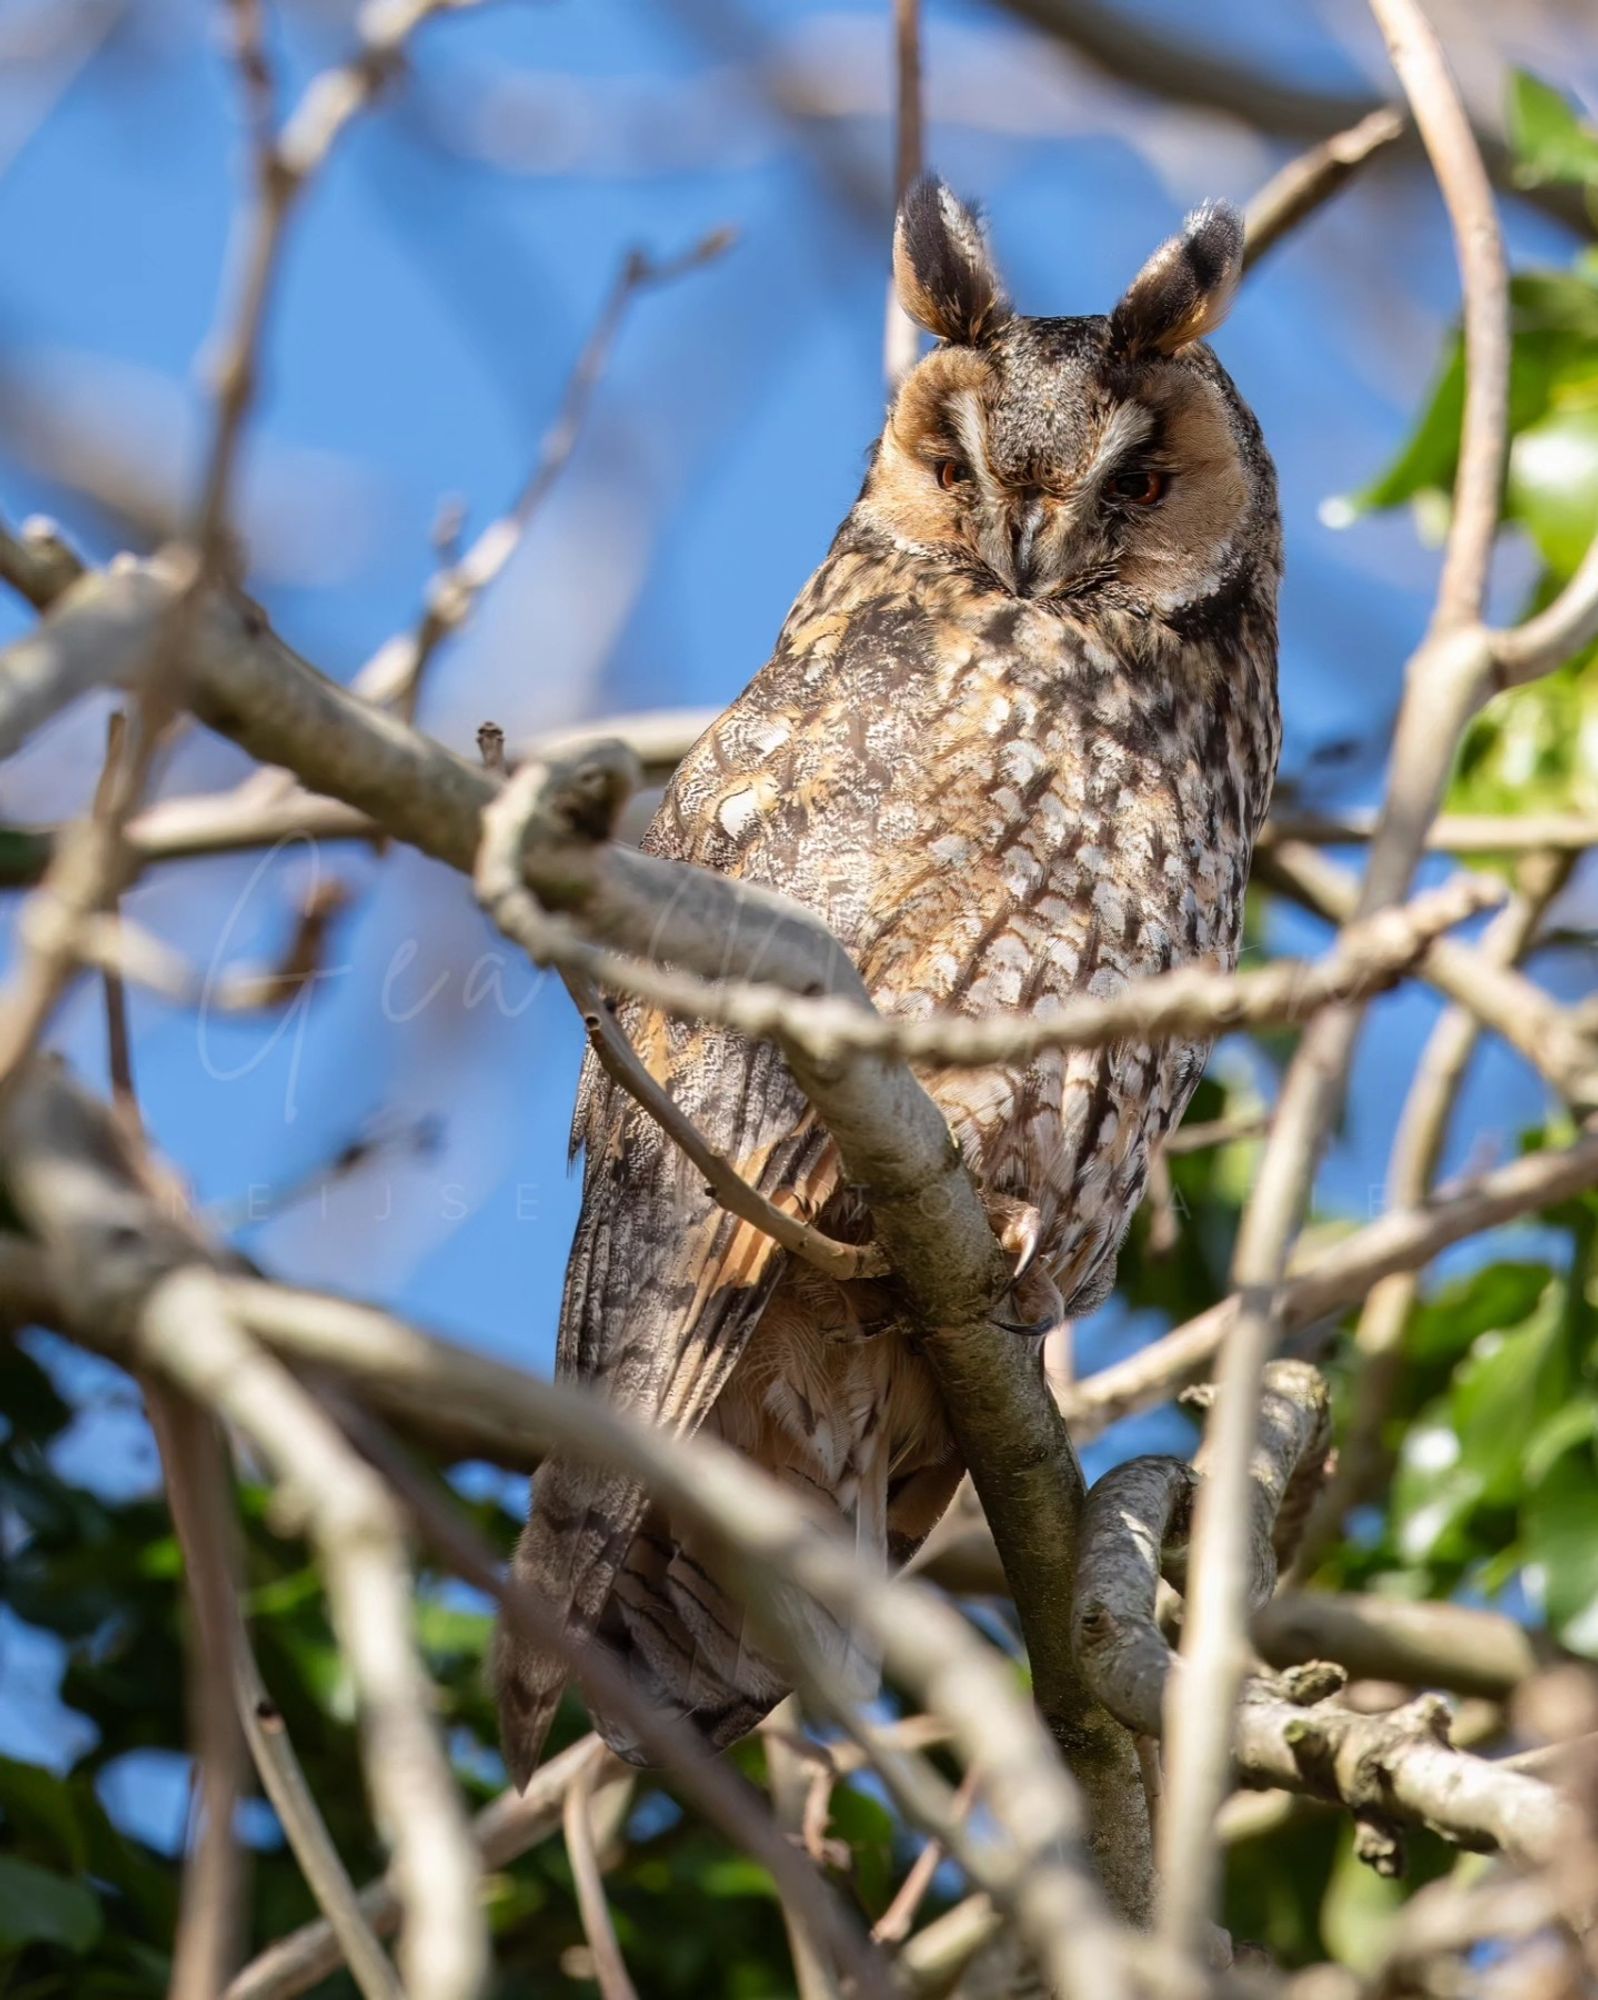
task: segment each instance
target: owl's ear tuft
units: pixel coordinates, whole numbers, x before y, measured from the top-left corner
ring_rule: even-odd
[[[1167,240],[1148,260],[1110,316],[1111,348],[1130,359],[1175,354],[1216,330],[1229,311],[1242,271],[1244,228],[1240,213],[1227,202],[1206,203],[1188,216],[1181,233]]]
[[[1010,310],[977,213],[961,201],[935,176],[925,174],[908,189],[900,208],[895,229],[893,259],[895,285],[899,301],[910,318],[943,341],[975,347],[992,337],[1010,317]]]

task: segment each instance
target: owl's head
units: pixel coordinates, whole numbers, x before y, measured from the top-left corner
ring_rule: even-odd
[[[1218,203],[1202,207],[1149,259],[1108,317],[1030,318],[1013,312],[976,215],[930,176],[913,187],[900,210],[893,251],[900,303],[940,343],[911,371],[895,399],[856,514],[899,544],[959,567],[1020,598],[1115,604],[1133,613],[1172,615],[1249,579],[1273,589],[1280,553],[1274,476],[1256,421],[1203,340],[1224,318],[1240,277],[1244,231],[1235,209]]]

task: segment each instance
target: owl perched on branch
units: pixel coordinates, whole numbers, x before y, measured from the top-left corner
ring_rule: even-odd
[[[816,912],[853,956],[883,1013],[1045,1013],[1073,992],[1105,994],[1178,964],[1234,965],[1252,845],[1267,806],[1278,752],[1275,612],[1281,552],[1274,474],[1255,419],[1203,340],[1224,318],[1241,272],[1242,225],[1230,207],[1203,207],[1149,260],[1109,317],[1023,318],[1009,306],[975,214],[930,178],[905,199],[893,251],[899,299],[938,343],[898,390],[859,498],[786,622],[770,662],[684,760],[646,837],[646,849],[780,890]],[[572,1136],[586,1157],[583,1201],[561,1312],[558,1369],[677,1432],[713,1431],[819,1507],[886,1563],[906,1560],[939,1518],[963,1472],[937,1394],[888,1280],[830,1280],[721,1208],[657,1126],[588,1060]],[[1015,1262],[1014,1317],[1035,1332],[1103,1300],[1155,1146],[1179,1119],[1207,1057],[1204,1046],[1125,1044],[928,1077]],[[514,1570],[582,1636],[611,1646],[643,1692],[723,1746],[750,1729],[787,1690],[783,1669],[762,1652],[711,1551],[625,1480],[559,1461],[541,1470]],[[772,1047],[626,1002],[619,1016],[647,1067],[750,1183],[835,1237],[863,1241],[870,1224],[826,1134]],[[519,1783],[534,1767],[567,1671],[504,1627],[496,1667],[507,1761]],[[864,1692],[875,1668],[817,1613],[817,1640]],[[621,1723],[600,1713],[597,1727],[624,1757],[641,1753]]]

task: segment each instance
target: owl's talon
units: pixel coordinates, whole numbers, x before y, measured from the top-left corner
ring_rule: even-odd
[[[1013,1258],[1012,1281],[1020,1281],[1032,1264],[1042,1240],[1042,1219],[1040,1210],[1034,1205],[1010,1196],[994,1196],[987,1200],[989,1218],[1001,1246]]]
[[[1020,1337],[1031,1339],[1046,1336],[1064,1317],[1064,1301],[1049,1271],[1041,1265],[1033,1265],[1023,1276],[1013,1281],[1001,1304],[1016,1311],[1015,1319],[995,1317],[995,1324]]]
[[[1047,1336],[1059,1322],[1057,1316],[1051,1313],[1029,1322],[1020,1322],[997,1318],[992,1322],[1001,1329],[1018,1337],[1028,1339],[1041,1339]]]

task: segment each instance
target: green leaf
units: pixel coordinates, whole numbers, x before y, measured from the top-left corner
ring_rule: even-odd
[[[1530,1317],[1511,1334],[1482,1333],[1455,1375],[1451,1390],[1422,1413],[1405,1436],[1393,1491],[1392,1518],[1398,1548],[1407,1562],[1459,1566],[1501,1551],[1505,1537],[1493,1531],[1493,1514],[1512,1516],[1524,1492],[1524,1449],[1540,1423],[1559,1406],[1565,1386],[1560,1332],[1563,1322],[1564,1288],[1550,1284]]]
[[[51,1944],[81,1955],[96,1943],[101,1931],[101,1913],[97,1900],[88,1888],[59,1874],[12,1856],[0,1856],[0,1946]]]
[[[1571,103],[1559,92],[1526,71],[1517,71],[1512,79],[1507,116],[1509,140],[1517,161],[1516,181],[1526,187],[1554,181],[1598,186],[1598,131],[1584,123]]]
[[[0,1802],[11,1841],[37,1851],[41,1848],[74,1872],[82,1872],[87,1864],[88,1845],[71,1782],[43,1766],[0,1756]]]
[[[1545,562],[1557,575],[1568,576],[1577,568],[1598,531],[1598,393],[1590,403],[1579,403],[1561,389],[1561,399],[1548,415],[1527,426],[1515,437],[1510,454],[1506,498],[1511,516],[1526,527]]]
[[[1527,1560],[1536,1565],[1548,1623],[1562,1644],[1589,1657],[1598,1657],[1598,1456],[1590,1441],[1560,1457],[1528,1496],[1523,1516]]]
[[[878,1801],[853,1786],[843,1785],[834,1790],[828,1831],[847,1842],[851,1851],[855,1886],[864,1906],[874,1917],[885,1909],[892,1893],[895,1820]]]
[[[1510,373],[1510,427],[1516,436],[1558,408],[1579,407],[1587,398],[1598,370],[1598,284],[1584,272],[1543,271],[1516,274],[1510,285],[1513,342]],[[1443,361],[1417,425],[1391,465],[1367,486],[1337,503],[1337,518],[1352,520],[1367,512],[1391,508],[1430,494],[1449,495],[1457,466],[1464,388],[1462,346],[1457,332],[1450,334]]]
[[[1550,1283],[1552,1274],[1545,1264],[1507,1261],[1488,1266],[1464,1279],[1441,1286],[1414,1314],[1404,1342],[1406,1358],[1415,1362],[1455,1361],[1483,1334],[1505,1332],[1525,1322],[1539,1305]]]

